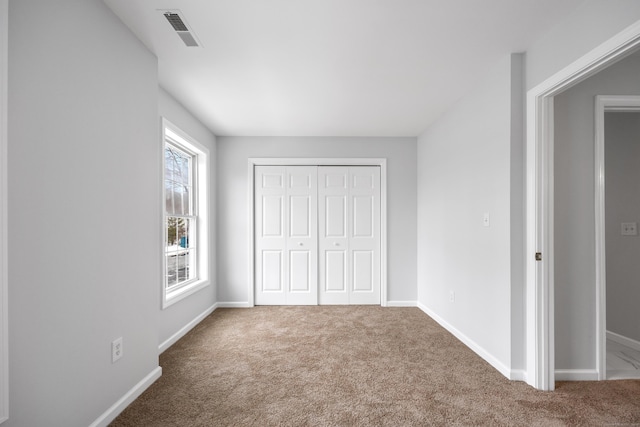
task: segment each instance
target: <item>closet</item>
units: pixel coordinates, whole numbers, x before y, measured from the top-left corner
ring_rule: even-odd
[[[254,166],[254,219],[255,305],[372,304],[380,304],[381,263],[380,250],[380,166]]]

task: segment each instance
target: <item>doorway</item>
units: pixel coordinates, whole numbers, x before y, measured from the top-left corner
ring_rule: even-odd
[[[636,285],[640,278],[640,268],[636,262],[640,252],[640,240],[638,232],[638,221],[640,217],[640,206],[638,194],[639,173],[635,163],[640,157],[640,145],[637,140],[640,130],[640,96],[597,96],[595,109],[596,127],[596,175],[601,178],[596,184],[596,263],[600,273],[597,278],[598,306],[597,328],[598,336],[598,379],[623,379],[640,378],[640,330],[637,326],[637,303],[640,299],[640,288]]]
[[[387,276],[386,159],[380,158],[250,158],[248,163],[250,188],[249,194],[250,206],[250,238],[249,305],[260,304],[372,304],[387,305]],[[300,212],[307,211],[305,220],[309,225],[294,231],[301,236],[282,239],[280,244],[285,251],[278,255],[276,251],[258,252],[264,242],[258,238],[263,222],[257,221],[258,204],[263,202],[255,196],[259,193],[258,175],[262,166],[285,169],[294,167],[308,176],[300,181],[309,183],[321,177],[321,183],[313,190],[293,189]],[[339,200],[349,200],[351,205],[368,200],[379,207],[379,214],[372,217],[367,214],[362,216],[359,224],[368,225],[366,218],[373,218],[374,222],[369,224],[376,230],[377,254],[364,247],[354,246],[349,250],[352,245],[361,243],[368,239],[337,239],[333,236],[321,236],[322,228],[327,226],[326,218],[320,222],[312,215],[331,213],[331,203],[336,202],[335,208],[340,206]],[[353,188],[347,190],[349,197],[345,199],[346,194],[333,194],[337,189],[327,189],[325,184],[338,179],[337,170],[350,171],[342,178],[351,180],[351,187],[357,187],[359,179],[353,173],[372,167],[376,172],[374,180],[378,182],[378,195],[359,194],[363,189]],[[284,302],[276,296],[281,286],[274,284],[285,279],[287,275],[294,275],[297,281],[289,293],[290,299],[285,296]],[[273,291],[267,300],[258,295],[257,288],[266,273],[268,273],[269,286]],[[351,228],[356,218],[366,212],[365,205],[351,207]],[[261,262],[268,255],[277,267],[271,267]],[[294,256],[298,259],[287,268],[281,266]],[[287,197],[289,205],[278,208],[284,213],[291,208],[291,198]],[[374,289],[362,285],[366,282],[380,284]],[[297,248],[294,254],[286,252],[288,246]],[[323,283],[332,283],[332,289],[323,289]],[[312,168],[317,168],[315,178],[308,173]],[[352,291],[345,293],[340,291],[349,285]],[[340,269],[341,259],[345,260],[345,270]],[[336,278],[345,278],[344,287]],[[325,230],[325,234],[332,234],[335,230]],[[348,213],[348,207],[345,203],[343,212]],[[362,230],[351,229],[357,233]],[[368,180],[359,180],[361,184]]]
[[[553,170],[554,160],[554,97],[574,85],[634,52],[640,45],[640,23],[636,23],[607,41],[529,91],[527,95],[527,202],[527,248],[526,263],[527,279],[526,303],[527,383],[541,390],[551,390],[555,388],[556,373],[555,369],[554,300],[554,178]]]

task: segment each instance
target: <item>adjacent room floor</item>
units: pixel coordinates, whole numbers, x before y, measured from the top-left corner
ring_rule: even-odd
[[[250,309],[219,309],[159,357],[164,375],[113,422],[115,426],[328,426],[529,425],[640,425],[640,381],[558,382],[555,392],[541,392],[524,383],[507,379],[417,308],[384,308],[377,306],[310,306],[306,307],[258,307]]]
[[[607,378],[610,379],[628,379],[632,378],[636,379],[640,379],[640,351],[626,346],[607,338],[607,352],[606,356]]]

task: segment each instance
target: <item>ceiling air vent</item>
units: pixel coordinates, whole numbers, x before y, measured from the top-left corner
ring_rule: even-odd
[[[163,14],[172,27],[182,40],[186,46],[191,47],[199,47],[200,45],[197,40],[193,32],[187,25],[184,19],[181,15],[180,11],[173,10],[171,11],[163,11]]]

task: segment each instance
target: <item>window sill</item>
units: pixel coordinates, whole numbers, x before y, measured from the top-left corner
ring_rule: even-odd
[[[209,280],[199,280],[188,285],[172,291],[164,293],[163,298],[162,309],[165,309],[181,300],[210,285]]]

